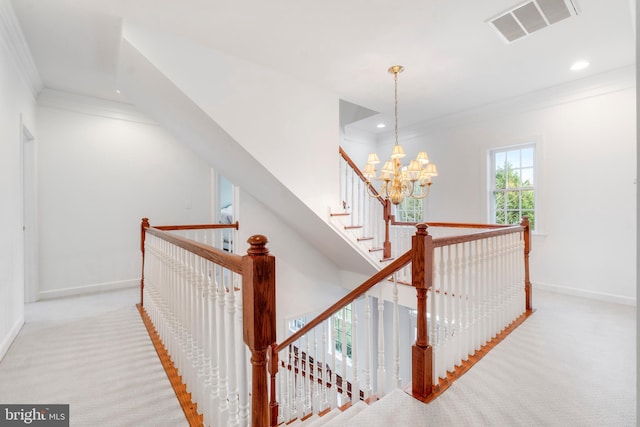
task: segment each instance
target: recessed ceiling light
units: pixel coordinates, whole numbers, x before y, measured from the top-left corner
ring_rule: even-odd
[[[116,89],[116,93],[119,94],[122,92],[118,89]]]
[[[582,70],[586,68],[590,65],[590,63],[586,61],[578,61],[574,63],[570,68],[571,71],[578,71]]]
[[[377,128],[384,128],[387,126],[383,123],[379,123],[378,125],[377,123]]]

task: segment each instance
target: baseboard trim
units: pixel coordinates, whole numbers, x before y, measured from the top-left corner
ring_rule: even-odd
[[[538,289],[551,292],[568,295],[575,296],[602,301],[632,306],[637,306],[637,299],[632,297],[627,297],[618,295],[580,289],[564,286],[555,285],[546,283],[534,282],[532,285],[533,299],[535,302],[535,290]]]
[[[83,286],[66,288],[47,291],[40,291],[38,294],[39,300],[44,300],[70,296],[82,295],[113,290],[135,287],[140,285],[140,279],[129,279],[131,280],[126,280],[87,285]]]
[[[1,362],[8,351],[13,342],[19,333],[21,329],[24,324],[24,313],[17,321],[9,331],[8,335],[4,338],[0,344],[0,360]]]

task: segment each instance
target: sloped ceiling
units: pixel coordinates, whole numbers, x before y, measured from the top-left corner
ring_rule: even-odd
[[[393,114],[393,79],[387,72],[390,65],[401,64],[406,68],[399,81],[400,127],[428,120],[635,63],[634,0],[574,0],[579,14],[510,44],[501,39],[488,24],[489,20],[523,2],[516,0],[495,0],[460,2],[413,0],[335,0],[315,1],[301,0],[245,1],[157,0],[11,0],[46,87],[126,102],[126,94],[117,94],[115,77],[121,22],[125,20],[175,34],[279,71],[285,74],[335,93],[339,99],[383,114],[361,121],[362,128],[376,133],[375,123]],[[580,73],[570,72],[569,66],[578,59],[590,60],[592,66]]]

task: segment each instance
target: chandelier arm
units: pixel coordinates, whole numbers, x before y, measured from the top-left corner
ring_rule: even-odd
[[[432,183],[430,182],[426,182],[428,183],[420,184],[421,189],[422,188],[423,188],[422,193],[421,191],[420,195],[413,194],[412,197],[416,199],[423,199],[428,197],[430,192],[430,190]],[[427,187],[426,192],[424,189],[425,185]]]
[[[370,180],[366,180],[365,182],[367,190],[367,194],[372,198],[377,198],[383,200],[380,194],[373,186]]]

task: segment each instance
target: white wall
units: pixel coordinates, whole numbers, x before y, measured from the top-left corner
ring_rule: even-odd
[[[431,195],[427,202],[427,219],[433,221],[488,222],[488,194],[486,168],[488,149],[537,140],[539,166],[537,200],[539,233],[533,236],[531,259],[531,280],[537,287],[622,303],[636,304],[636,183],[636,96],[634,74],[635,68],[618,70],[561,87],[554,88],[437,122],[406,130],[401,142],[408,156],[413,156],[423,147],[428,150],[431,160],[437,164],[440,176],[435,177]],[[386,136],[379,145],[379,154],[388,155],[392,141]]]
[[[123,38],[138,50],[173,83],[294,194],[326,222],[329,206],[339,206],[339,189],[337,156],[339,140],[339,101],[337,95],[296,80],[286,75],[186,40],[126,24],[123,28]]]
[[[173,224],[206,223],[211,220],[210,166],[161,128],[128,105],[45,90],[38,99],[39,169],[40,297],[47,298],[90,291],[109,289],[139,284],[140,274],[139,226],[142,217],[149,217],[152,224]]]
[[[257,234],[265,235],[268,239],[267,247],[276,258],[276,309],[278,342],[287,336],[284,329],[285,319],[295,318],[311,312],[318,313],[331,305],[347,293],[346,289],[339,286],[341,282],[341,273],[334,263],[316,249],[314,243],[304,239],[264,205],[242,189],[239,198],[239,221],[241,225],[238,233],[239,241],[237,246],[239,254],[245,254],[248,247],[247,240],[250,236]]]
[[[0,190],[0,358],[1,360],[24,322],[24,260],[22,183],[22,145],[21,130],[24,125],[36,137],[35,114],[35,98],[30,84],[16,56],[16,46],[9,43],[15,41],[15,33],[9,38],[10,24],[14,22],[15,18],[8,2],[0,1]]]

